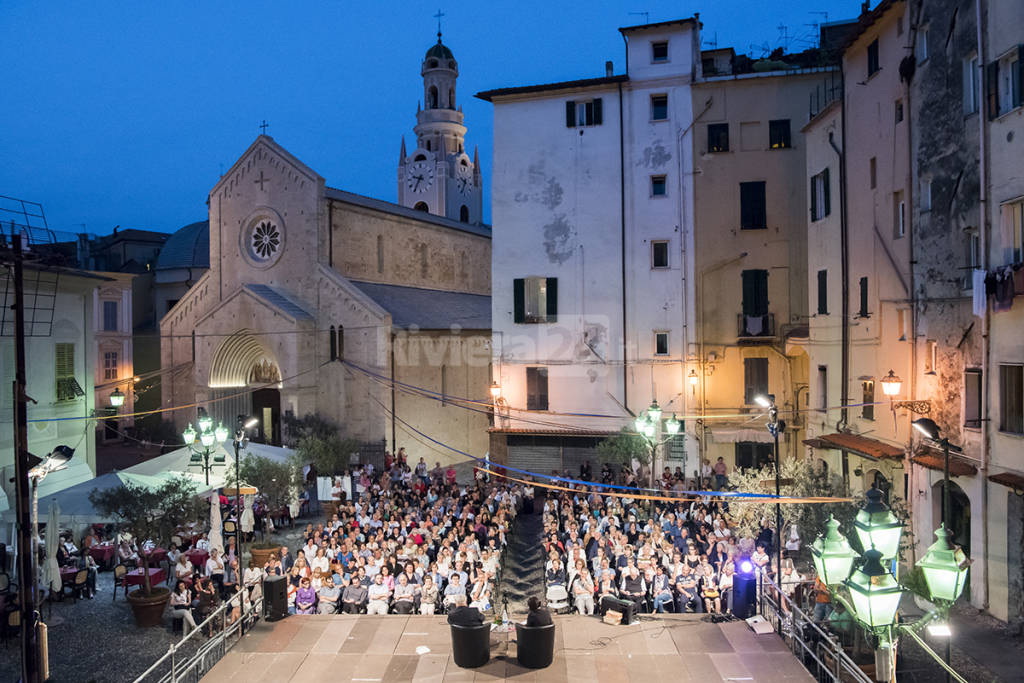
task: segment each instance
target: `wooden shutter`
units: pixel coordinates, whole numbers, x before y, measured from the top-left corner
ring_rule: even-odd
[[[862,277],[859,282],[860,292],[859,290],[860,300],[860,308],[859,315],[866,317],[868,314],[868,277]]]
[[[514,323],[525,323],[525,279],[518,278],[513,280],[514,296]]]
[[[827,270],[819,270],[817,274],[817,285],[818,289],[817,294],[817,314],[828,314],[827,283]]]
[[[817,213],[817,176],[812,176],[810,180],[810,200],[811,208],[810,206],[811,220],[816,222],[820,217]]]
[[[566,101],[566,126],[571,128],[575,127],[576,123],[575,118],[575,107],[576,103],[573,101]]]
[[[1024,95],[1024,44],[1018,45],[1018,58],[1017,65],[1018,71],[1017,75],[1016,90],[1013,97],[1013,107],[1021,106]]]
[[[603,107],[601,98],[595,98],[593,101],[593,125],[601,125],[603,121]]]
[[[822,171],[823,181],[824,204],[823,206],[824,216],[830,215],[831,208],[830,205],[830,177],[829,168],[827,167]]]
[[[998,82],[999,76],[999,65],[997,60],[986,66],[986,87],[988,116],[989,120],[995,119],[999,114]]]
[[[55,358],[56,400],[72,400],[75,396],[74,388],[70,385],[74,378],[74,343],[56,343],[55,348]]]
[[[546,322],[557,322],[557,278],[546,278]]]
[[[548,393],[547,368],[543,367],[526,367],[527,387],[527,410],[548,410]]]

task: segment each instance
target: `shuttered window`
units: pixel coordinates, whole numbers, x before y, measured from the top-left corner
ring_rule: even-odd
[[[817,314],[822,315],[828,315],[827,277],[828,273],[827,270],[819,270],[817,273]]]
[[[601,97],[583,101],[566,101],[566,126],[570,128],[576,127],[602,125],[603,119],[603,105]]]
[[[56,343],[55,348],[56,401],[70,401],[85,394],[75,377],[75,345],[71,343]]]
[[[766,183],[762,181],[740,183],[741,213],[741,229],[767,229],[766,216]]]
[[[827,168],[820,173],[811,178],[811,221],[817,221],[829,215],[831,211],[830,198],[830,182],[829,169]]]
[[[527,410],[537,410],[539,411],[548,410],[548,369],[545,367],[526,367],[527,393]]]
[[[744,316],[763,316],[767,314],[769,305],[767,284],[768,270],[743,270],[742,275],[742,307]]]
[[[748,358],[744,360],[744,384],[745,388],[744,399],[745,404],[750,405],[755,404],[755,400],[757,396],[765,396],[769,393],[768,384],[768,358]]]
[[[514,323],[525,324],[557,322],[557,278],[530,277],[514,279],[513,283],[514,295]]]

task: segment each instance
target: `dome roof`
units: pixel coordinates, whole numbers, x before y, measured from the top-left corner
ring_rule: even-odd
[[[209,221],[202,221],[187,225],[174,232],[164,244],[156,261],[156,270],[164,270],[182,268],[209,268]]]
[[[436,58],[437,59],[455,59],[449,48],[444,45],[439,36],[437,43],[435,44],[427,51],[424,59]]]

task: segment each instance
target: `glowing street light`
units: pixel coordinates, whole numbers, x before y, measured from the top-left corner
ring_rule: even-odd
[[[125,394],[115,387],[115,390],[111,393],[109,397],[110,405],[115,408],[119,408],[124,404],[125,398]]]
[[[811,548],[812,558],[817,575],[825,585],[832,586],[839,585],[849,577],[854,562],[857,556],[855,552],[850,546],[846,538],[839,530],[839,523],[833,516],[829,517],[826,534],[818,536]]]
[[[865,563],[843,583],[850,591],[854,612],[854,617],[869,630],[876,631],[893,625],[896,613],[903,591],[891,572],[881,564],[883,556],[877,549],[871,549],[864,553]]]
[[[863,548],[876,550],[883,559],[891,559],[897,556],[903,529],[903,525],[895,516],[887,505],[882,502],[882,492],[873,486],[866,494],[867,502],[857,514],[854,525]]]

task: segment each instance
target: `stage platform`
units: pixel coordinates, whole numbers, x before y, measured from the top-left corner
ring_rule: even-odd
[[[743,621],[715,624],[701,621],[698,615],[649,615],[641,622],[627,626],[609,626],[594,617],[556,616],[555,656],[552,666],[537,671],[524,668],[516,663],[515,634],[491,632],[491,662],[477,669],[460,669],[452,660],[449,628],[443,616],[386,616],[322,615],[289,617],[277,623],[259,622],[202,680],[219,683],[346,681],[368,683],[513,680],[517,681],[560,682],[578,681],[659,683],[736,681],[785,682],[813,680],[776,634],[755,635]]]

